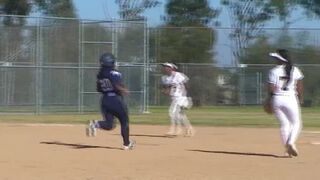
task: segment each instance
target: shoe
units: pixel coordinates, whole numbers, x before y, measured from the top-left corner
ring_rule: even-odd
[[[89,123],[86,128],[86,134],[88,137],[92,137],[96,136],[97,132],[97,130],[95,126],[96,121],[94,120],[90,120]]]
[[[134,140],[130,140],[130,141],[129,145],[125,146],[123,146],[123,150],[133,150],[135,146],[136,142]]]
[[[287,149],[284,154],[284,157],[287,158],[292,158],[292,154],[291,156],[287,151]]]
[[[183,132],[181,128],[181,127],[178,126],[176,129],[175,134],[177,136],[182,134]]]
[[[186,137],[190,137],[194,136],[195,132],[193,128],[187,128],[185,134]]]
[[[290,156],[296,156],[294,157],[298,156],[298,151],[295,145],[293,144],[287,144],[287,152],[289,155]]]
[[[169,130],[166,134],[166,135],[171,136],[175,136],[176,134],[175,130],[176,131],[175,129],[177,128],[175,126],[171,126]]]
[[[176,136],[176,133],[173,131],[167,131],[169,132],[165,133],[165,135],[170,136]]]

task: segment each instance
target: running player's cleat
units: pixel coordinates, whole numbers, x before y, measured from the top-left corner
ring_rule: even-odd
[[[129,145],[125,146],[123,146],[123,150],[133,150],[135,147],[136,142],[134,140],[130,140],[130,141]]]
[[[287,144],[287,150],[288,154],[294,156],[298,156],[298,151],[295,145],[293,144]]]
[[[96,136],[97,132],[97,130],[95,126],[95,120],[90,120],[89,123],[86,128],[86,134],[88,137],[92,137]]]

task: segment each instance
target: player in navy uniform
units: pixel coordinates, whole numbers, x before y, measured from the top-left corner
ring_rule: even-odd
[[[115,127],[114,121],[114,117],[117,117],[119,119],[121,127],[121,133],[123,140],[123,150],[129,150],[133,149],[135,145],[134,141],[129,139],[129,122],[128,111],[127,106],[123,99],[123,95],[128,95],[129,91],[122,83],[122,75],[119,71],[115,70],[115,57],[110,53],[103,53],[100,58],[100,69],[97,75],[97,80],[96,84],[97,91],[101,93],[102,95],[100,103],[101,107],[101,112],[104,120],[92,120],[89,124],[86,129],[87,136],[96,136],[97,128],[105,130],[113,130]]]

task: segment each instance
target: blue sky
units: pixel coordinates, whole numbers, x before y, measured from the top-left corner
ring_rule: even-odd
[[[115,0],[73,0],[75,7],[76,5],[77,13],[81,19],[109,20],[113,18],[115,19],[119,19],[118,11],[118,7],[115,3]],[[299,27],[308,28],[320,28],[320,20],[309,19],[304,16],[301,10],[297,9],[291,16],[291,20],[296,21],[290,26],[293,28],[301,28]],[[157,7],[147,10],[144,15],[148,18],[148,24],[151,26],[155,26],[161,24],[162,22],[160,18],[161,15],[165,15],[165,8],[166,0],[159,0],[163,2]],[[229,19],[227,13],[223,10],[219,17],[219,21],[221,22],[223,27],[229,27],[230,25]],[[220,4],[220,0],[209,0],[211,7],[216,8],[223,8]],[[278,27],[282,25],[277,19],[275,19],[266,25],[272,27]]]

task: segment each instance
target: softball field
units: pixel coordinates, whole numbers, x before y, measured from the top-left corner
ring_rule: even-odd
[[[84,125],[35,124],[7,123],[0,123],[0,145],[1,149],[0,160],[0,180],[7,180],[190,180],[237,180],[241,179],[250,180],[281,180],[320,179],[318,172],[320,168],[320,131],[303,131],[298,142],[299,154],[298,158],[285,158],[283,148],[280,142],[279,132],[278,128],[208,127],[196,126],[196,133],[194,137],[180,137],[170,138],[163,135],[167,130],[167,126],[153,125],[131,125],[131,138],[136,140],[137,144],[135,149],[131,151],[121,151],[121,138],[119,134],[119,126],[112,132],[98,131],[98,137],[85,137]]]

